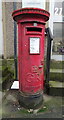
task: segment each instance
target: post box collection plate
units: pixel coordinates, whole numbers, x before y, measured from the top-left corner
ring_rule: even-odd
[[[30,54],[39,54],[40,52],[40,38],[38,37],[30,37],[30,47],[29,45],[30,49]]]

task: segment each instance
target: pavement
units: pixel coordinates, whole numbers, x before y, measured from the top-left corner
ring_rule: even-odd
[[[38,109],[34,111],[35,110],[30,110],[26,109],[21,106],[20,105],[18,101],[18,90],[8,90],[10,91],[6,91],[3,96],[2,101],[2,107],[1,105],[2,109],[2,117],[5,118],[60,118],[64,117],[64,96],[63,98],[60,96],[52,96],[45,94],[43,94],[43,96],[44,100],[42,105],[41,108]],[[1,91],[0,93],[2,93]]]

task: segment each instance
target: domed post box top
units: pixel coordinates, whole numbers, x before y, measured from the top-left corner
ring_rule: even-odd
[[[16,10],[12,13],[13,19],[18,22],[22,22],[31,21],[37,21],[45,23],[47,21],[48,21],[50,14],[50,13],[43,9],[37,8],[21,8],[23,9]]]

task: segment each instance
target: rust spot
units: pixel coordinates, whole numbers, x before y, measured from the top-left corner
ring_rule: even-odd
[[[42,61],[41,59],[41,65],[45,64],[44,63],[43,59]]]
[[[32,72],[37,73],[38,71],[38,67],[36,66],[32,66]]]

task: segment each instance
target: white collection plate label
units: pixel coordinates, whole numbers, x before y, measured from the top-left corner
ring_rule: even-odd
[[[31,37],[30,40],[30,53],[33,54],[39,54],[40,52],[39,48],[40,46],[40,38],[36,37]]]

